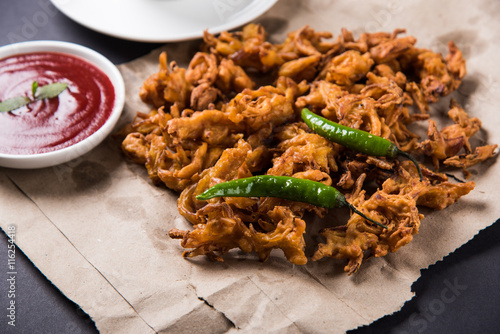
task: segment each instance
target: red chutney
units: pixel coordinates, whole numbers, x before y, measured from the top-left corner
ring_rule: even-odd
[[[54,98],[32,102],[25,106],[10,112],[0,112],[0,153],[15,154],[29,154],[50,152],[64,148],[81,141],[95,132],[104,124],[111,114],[115,101],[115,93],[113,85],[107,76],[97,67],[82,59],[71,55],[53,52],[40,52],[15,55],[0,60],[0,102],[10,98],[23,95],[31,97],[31,88],[33,81],[37,81],[39,86],[60,82],[69,84],[67,89]]]

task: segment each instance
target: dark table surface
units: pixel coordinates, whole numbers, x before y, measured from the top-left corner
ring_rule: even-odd
[[[500,317],[500,243],[500,224],[495,224],[482,231],[472,240],[441,261],[422,271],[422,276],[413,284],[412,290],[417,294],[412,300],[406,303],[400,311],[385,317],[368,326],[352,331],[356,333],[499,333]],[[47,0],[1,0],[0,5],[0,46],[26,40],[42,40],[47,39],[74,42],[91,48],[99,52],[116,64],[127,62],[141,56],[158,47],[158,44],[140,43],[117,39],[90,30],[72,21],[60,12]],[[0,325],[0,333],[97,333],[96,328],[92,320],[78,306],[68,299],[54,286],[44,276],[22,253],[18,252],[15,257],[18,269],[16,302],[18,306],[17,310],[16,327],[7,325],[8,281],[4,278],[0,278]],[[0,254],[4,254],[3,260],[7,258],[8,239],[5,234],[0,234]],[[36,25],[32,22],[37,15]],[[0,266],[5,269],[6,263]]]

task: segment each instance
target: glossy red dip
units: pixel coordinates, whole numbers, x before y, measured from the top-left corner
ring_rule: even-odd
[[[15,154],[26,154],[43,153],[58,150],[78,142],[88,137],[99,129],[109,117],[115,102],[115,93],[111,81],[101,70],[83,59],[67,54],[51,52],[40,52],[15,55],[0,60],[0,101],[10,98],[23,95],[32,98],[31,89],[33,81],[37,81],[39,86],[57,82],[68,83],[68,88],[56,97],[48,99],[32,102],[25,106],[10,112],[0,112],[0,153]]]

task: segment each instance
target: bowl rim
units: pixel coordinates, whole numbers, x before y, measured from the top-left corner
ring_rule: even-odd
[[[70,42],[47,40],[41,40],[39,41],[28,41],[11,44],[0,47],[0,59],[20,54],[39,52],[56,52],[77,57],[99,68],[110,80],[114,89],[115,95],[114,104],[111,113],[105,123],[91,135],[72,145],[53,151],[41,153],[27,154],[16,154],[0,153],[0,166],[9,168],[30,169],[49,167],[61,164],[74,159],[90,151],[102,142],[111,132],[117,123],[122,113],[125,102],[125,86],[123,78],[117,67],[108,59],[96,51],[85,46]]]

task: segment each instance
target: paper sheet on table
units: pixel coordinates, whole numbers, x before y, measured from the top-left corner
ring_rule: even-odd
[[[471,170],[477,185],[475,190],[456,204],[442,211],[425,211],[420,232],[409,245],[394,254],[364,262],[359,271],[349,278],[343,271],[344,262],[331,260],[311,262],[304,266],[292,266],[277,250],[266,263],[258,262],[254,256],[235,251],[222,263],[212,263],[201,257],[191,260],[182,259],[179,241],[169,239],[167,233],[172,227],[190,229],[189,224],[177,213],[175,193],[151,184],[143,167],[126,161],[118,148],[119,143],[111,137],[88,155],[60,166],[37,171],[0,169],[0,213],[2,230],[15,223],[18,245],[38,268],[66,295],[91,316],[102,333],[150,333],[295,332],[338,333],[364,325],[400,309],[405,302],[412,298],[411,285],[420,276],[420,270],[441,259],[500,217],[500,208],[495,199],[499,186],[500,164],[494,159]],[[500,69],[498,65],[500,24],[500,3],[493,1],[476,1],[472,7],[469,1],[386,1],[356,2],[335,0],[297,1],[282,0],[259,20],[266,27],[273,42],[283,41],[286,33],[307,24],[317,30],[332,31],[336,36],[343,26],[353,31],[356,38],[363,31],[391,31],[396,28],[406,28],[408,33],[418,38],[418,46],[445,52],[447,40],[454,40],[467,59],[468,75],[459,90],[453,95],[471,115],[479,117],[485,127],[478,137],[491,143],[500,143],[497,97],[500,93]],[[146,77],[158,69],[158,51],[136,61],[120,66],[128,89],[128,98],[121,125],[137,112],[149,110],[138,98],[138,88]],[[165,45],[169,58],[184,66],[197,48],[199,41]],[[445,106],[432,112],[443,113]]]

